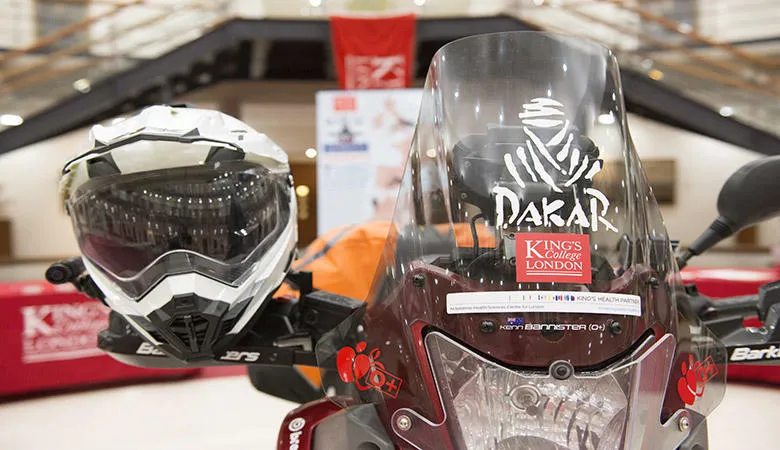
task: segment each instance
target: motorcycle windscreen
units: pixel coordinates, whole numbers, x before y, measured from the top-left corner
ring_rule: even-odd
[[[661,438],[661,432],[636,436],[633,410],[651,407],[640,416],[649,430],[694,411],[706,415],[723,398],[723,347],[692,321],[677,315],[679,276],[660,213],[629,137],[616,60],[606,48],[578,39],[533,31],[472,36],[446,45],[435,55],[428,73],[418,122],[385,249],[365,309],[319,341],[317,352],[321,368],[337,368],[338,378],[323,383],[343,403],[374,403],[397,441],[423,448],[610,448],[635,448]],[[687,432],[680,432],[669,438],[682,440]],[[510,401],[513,395],[534,400]]]

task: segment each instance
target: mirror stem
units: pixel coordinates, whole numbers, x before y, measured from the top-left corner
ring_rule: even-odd
[[[718,217],[709,227],[705,232],[700,235],[697,239],[677,260],[679,268],[682,269],[692,257],[700,254],[706,251],[719,242],[735,233],[738,230],[733,227],[728,220],[722,217]]]
[[[686,250],[683,254],[677,257],[676,260],[678,267],[681,271],[684,267],[686,267],[688,260],[689,260],[694,256],[696,256],[694,254],[687,250]]]

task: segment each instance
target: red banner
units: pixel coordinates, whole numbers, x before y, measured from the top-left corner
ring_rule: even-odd
[[[41,281],[30,282],[0,283],[0,397],[65,388],[139,379],[168,378],[197,373],[197,369],[154,370],[130,366],[117,362],[96,347],[97,333],[108,325],[108,309],[99,302],[76,292],[70,285],[53,286]]]
[[[342,89],[388,89],[409,87],[411,81],[415,40],[415,15],[408,15],[378,18],[331,17],[331,37],[338,78]]]

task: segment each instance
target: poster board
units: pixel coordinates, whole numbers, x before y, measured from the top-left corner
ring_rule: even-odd
[[[338,91],[319,91],[316,98],[317,144],[317,231],[319,235],[340,226],[375,221],[391,221],[394,206],[404,167],[412,139],[422,96],[422,89],[395,89],[390,90]]]

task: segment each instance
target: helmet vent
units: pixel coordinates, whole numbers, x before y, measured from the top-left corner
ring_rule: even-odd
[[[107,154],[87,160],[87,169],[89,177],[92,178],[111,175],[121,174],[121,172],[110,154]]]
[[[225,147],[215,146],[211,147],[207,156],[205,160],[206,163],[210,163],[226,161],[243,160],[245,156],[243,152],[237,151],[237,150]]]
[[[206,318],[199,314],[189,314],[175,318],[170,325],[170,329],[176,336],[180,340],[194,352],[198,352],[203,345],[206,337],[209,326],[209,322]]]

